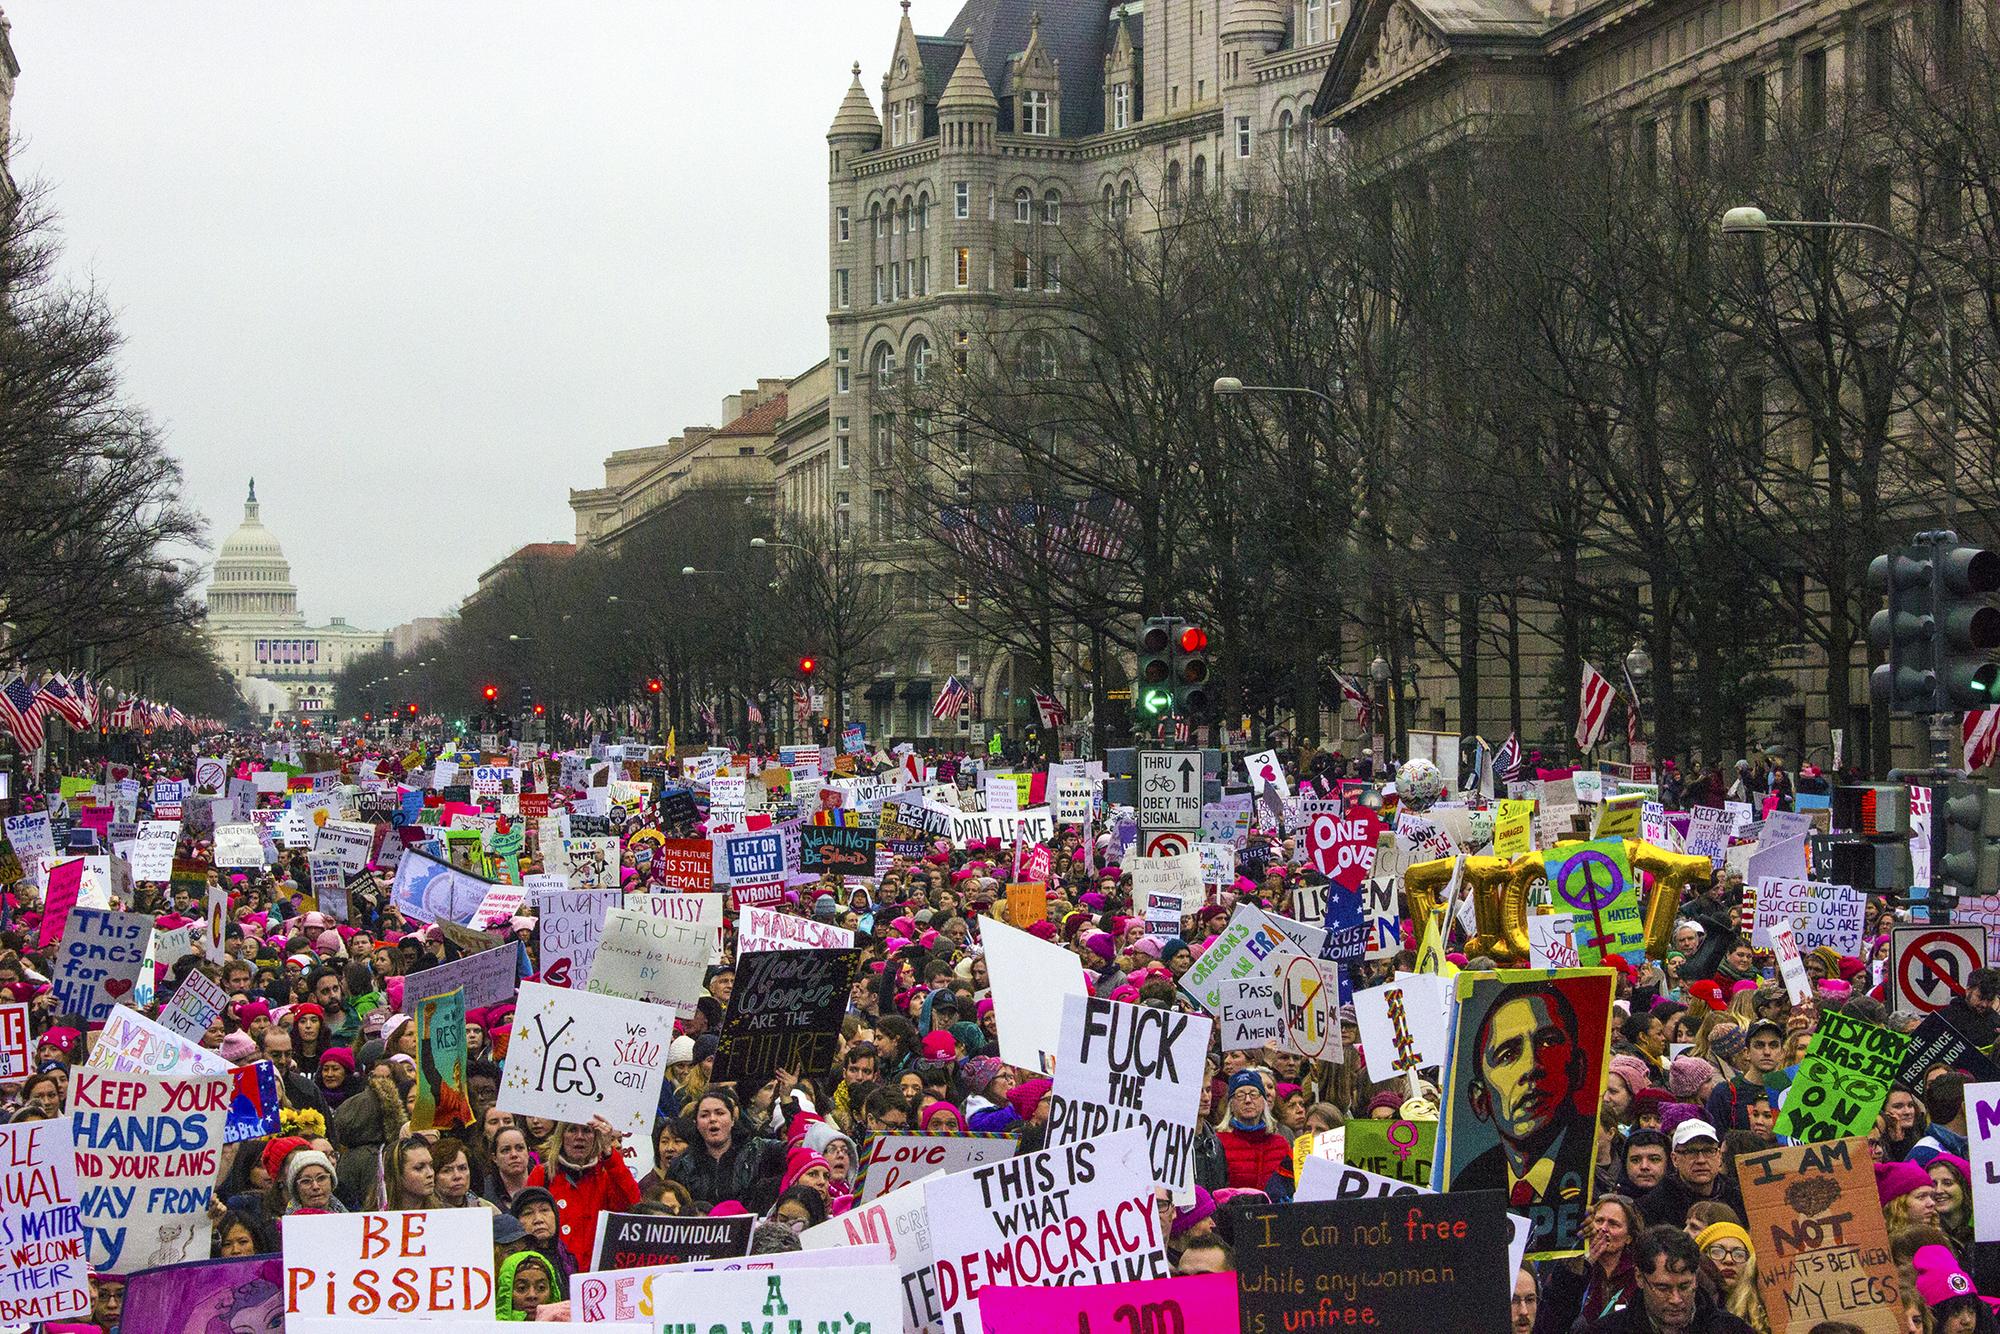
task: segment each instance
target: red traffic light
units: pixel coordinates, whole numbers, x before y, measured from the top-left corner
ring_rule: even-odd
[[[809,655],[800,657],[798,664],[798,669],[803,676],[812,676],[817,671],[817,659]]]
[[[482,687],[482,694],[485,700],[492,702],[496,700],[499,692],[497,686],[492,684],[488,684]]]
[[[654,694],[662,693],[663,683],[658,677],[653,678],[649,678],[646,684],[647,692]]]
[[[1192,653],[1202,651],[1208,647],[1209,638],[1205,631],[1198,627],[1190,626],[1182,629],[1179,640],[1179,647],[1183,653]]]
[[[537,716],[543,716],[545,713],[545,705],[539,702],[533,705],[533,713]]]
[[[417,704],[412,703],[407,706],[407,710],[410,716],[414,717],[418,714],[419,708]]]

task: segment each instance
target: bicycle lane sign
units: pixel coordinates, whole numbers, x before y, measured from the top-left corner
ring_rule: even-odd
[[[1138,821],[1142,829],[1199,830],[1202,826],[1203,784],[1201,755],[1193,751],[1142,751],[1138,757],[1136,780]]]

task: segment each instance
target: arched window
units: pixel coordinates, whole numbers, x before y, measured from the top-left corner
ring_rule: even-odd
[[[1278,126],[1279,152],[1284,153],[1291,151],[1293,144],[1293,136],[1294,118],[1290,109],[1281,113]]]
[[[1165,201],[1169,211],[1177,211],[1181,204],[1181,167],[1177,161],[1169,164],[1165,179]]]
[[[1205,157],[1198,155],[1194,161],[1191,177],[1190,190],[1192,198],[1199,199],[1205,196],[1207,187],[1207,170]]]
[[[1128,180],[1121,184],[1119,199],[1119,217],[1123,220],[1129,220],[1132,216],[1132,183]]]
[[[1117,219],[1116,208],[1116,198],[1113,186],[1108,184],[1104,187],[1103,200],[1104,218],[1107,224],[1115,223]]]
[[[877,387],[893,386],[895,380],[897,361],[893,346],[885,342],[877,346],[870,363],[871,372]]]
[[[886,226],[880,203],[871,205],[870,214],[874,234],[878,239],[886,235]]]
[[[919,196],[916,204],[915,221],[916,228],[920,233],[927,230],[929,201],[927,193]]]
[[[932,355],[931,347],[926,338],[919,336],[912,340],[909,346],[907,359],[911,370],[913,382],[920,385],[926,382]]]
[[[1045,225],[1053,226],[1060,224],[1061,204],[1061,196],[1059,190],[1051,189],[1043,195],[1042,220]]]
[[[1026,187],[1018,187],[1014,193],[1015,223],[1022,225],[1031,224],[1033,219],[1033,193]]]

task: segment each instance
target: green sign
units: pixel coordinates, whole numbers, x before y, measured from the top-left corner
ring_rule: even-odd
[[[1580,964],[1585,967],[1601,966],[1608,956],[1631,956],[1644,951],[1644,922],[1639,903],[1637,878],[1631,870],[1623,838],[1605,838],[1582,843],[1563,844],[1543,854],[1551,904],[1572,914]]]
[[[1867,1135],[1884,1106],[1889,1089],[1909,1048],[1910,1037],[1836,1011],[1823,1011],[1775,1128],[1777,1134],[1807,1144]]]

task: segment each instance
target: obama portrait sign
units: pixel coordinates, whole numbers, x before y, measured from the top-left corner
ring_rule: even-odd
[[[1579,1253],[1591,1200],[1598,1111],[1607,1068],[1614,975],[1608,968],[1461,973],[1457,976],[1449,1060],[1444,1073],[1444,1108],[1433,1183],[1440,1190],[1502,1190],[1510,1210],[1530,1222],[1529,1254],[1547,1256]]]

